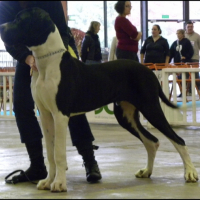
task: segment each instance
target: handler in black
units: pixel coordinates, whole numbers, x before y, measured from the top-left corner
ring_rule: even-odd
[[[32,57],[32,52],[25,46],[20,45],[9,47],[5,45],[6,49],[18,62],[16,68],[14,87],[14,110],[17,124],[20,134],[22,143],[25,143],[26,148],[30,158],[31,165],[26,172],[16,176],[12,177],[12,182],[14,183],[38,180],[46,178],[47,172],[44,162],[42,142],[42,135],[40,127],[34,112],[34,103],[31,92],[30,83],[31,83],[30,68],[29,64]],[[26,8],[31,7],[38,7],[48,12],[50,16],[56,25],[60,33],[66,48],[68,47],[70,36],[68,27],[67,27],[61,2],[59,1],[48,1],[50,2],[42,1],[0,1],[0,24],[6,23],[14,20],[17,13]],[[85,115],[80,115],[70,119],[69,123],[69,127],[73,145],[76,146],[79,153],[83,158],[86,170],[87,182],[94,182],[101,179],[101,175],[96,160],[95,160],[92,142],[94,138],[90,129],[87,119]]]
[[[154,25],[152,28],[152,36],[148,37],[145,41],[140,53],[141,59],[141,63],[163,63],[168,64],[169,62],[170,55],[169,54],[169,45],[167,41],[167,39],[163,38],[161,35],[162,32],[159,25]]]

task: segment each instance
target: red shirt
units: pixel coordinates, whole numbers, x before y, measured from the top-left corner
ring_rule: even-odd
[[[128,51],[132,51],[137,53],[138,51],[138,41],[132,40],[135,39],[137,37],[138,33],[137,28],[133,25],[132,24],[128,19],[124,17],[118,16],[115,21],[115,26],[116,34],[118,41],[118,43],[117,48]],[[131,39],[132,38],[134,39]]]

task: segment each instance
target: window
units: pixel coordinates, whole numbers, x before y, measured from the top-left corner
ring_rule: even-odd
[[[183,1],[148,1],[148,18],[151,19],[175,19],[182,20],[183,18]]]
[[[118,15],[118,14],[114,8],[114,6],[117,1],[107,1],[107,22],[108,20],[107,24],[108,40],[108,47],[110,48],[113,37],[116,35],[114,26],[115,20]]]
[[[189,1],[189,14],[190,14],[189,18],[192,19],[200,19],[200,2],[198,1]]]
[[[101,45],[101,47],[104,47],[104,17],[103,1],[68,1],[68,14],[69,18],[68,25],[70,28],[74,28],[79,29],[85,32],[88,30],[91,21],[97,21],[101,23],[101,25],[100,29],[101,29],[98,34],[100,39]]]
[[[161,28],[162,32],[162,36],[168,40],[169,46],[176,40],[177,40],[176,31],[179,29],[183,29],[183,22],[177,22],[178,20],[181,21],[183,20],[183,1],[148,1],[148,17],[149,21],[148,26],[148,33],[149,37],[151,34],[151,30],[154,24],[158,24]],[[174,22],[172,21],[166,21],[169,20],[174,20]]]

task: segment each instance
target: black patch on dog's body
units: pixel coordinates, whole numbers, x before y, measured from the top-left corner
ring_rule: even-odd
[[[69,53],[64,53],[60,64],[61,76],[60,84],[58,86],[58,92],[56,96],[56,101],[58,109],[65,115],[69,116],[73,113],[79,113],[91,111],[111,103],[126,101],[133,105],[148,119],[150,123],[161,131],[169,138],[181,145],[185,145],[185,141],[181,138],[172,130],[165,117],[160,106],[159,96],[166,102],[166,98],[163,93],[159,83],[154,73],[145,66],[137,62],[129,60],[120,60],[104,63],[102,64],[86,65],[78,60],[71,57]],[[133,134],[140,139],[139,135],[133,129],[126,119],[121,121],[121,125]],[[147,138],[155,142],[158,140],[148,132],[140,125],[139,120],[135,120],[138,122],[138,127]],[[168,101],[168,105],[174,108],[175,106]]]
[[[61,75],[61,79],[60,83],[58,87],[58,93],[56,98],[58,107],[61,112],[65,115],[69,116],[70,113],[74,113],[87,112],[108,104],[114,102],[127,101],[134,105],[138,107],[139,105],[138,97],[141,97],[137,94],[142,93],[140,86],[134,87],[139,83],[138,70],[144,69],[144,73],[148,76],[148,70],[152,74],[149,70],[142,65],[133,61],[123,60],[110,62],[102,64],[92,65],[87,65],[69,56],[67,51],[62,57],[62,61],[60,65]],[[143,84],[145,85],[145,81]]]

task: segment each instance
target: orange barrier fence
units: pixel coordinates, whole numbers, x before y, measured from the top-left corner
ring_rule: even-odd
[[[147,66],[149,69],[154,70],[161,70],[165,68],[198,68],[200,67],[200,63],[196,62],[191,62],[189,63],[172,63],[168,64],[162,63],[144,63],[143,65]],[[187,89],[186,94],[187,94],[191,85],[191,74],[189,71],[188,75],[189,74],[186,80],[187,85]],[[181,86],[182,79],[178,79],[178,75],[180,74],[177,74],[177,78],[176,81],[178,85],[181,92],[182,92],[182,84]],[[197,84],[195,84],[195,88],[198,94],[199,98],[200,98],[200,92],[198,87]],[[172,86],[169,97],[169,101],[170,100],[172,96],[173,86]],[[195,81],[196,83],[199,82],[200,82],[200,78],[196,78]],[[174,81],[169,80],[169,84],[170,83]]]
[[[198,68],[200,67],[200,63],[196,62],[192,63],[171,63],[167,64],[163,63],[144,63],[143,65],[147,66],[149,69],[160,70],[164,68]]]

